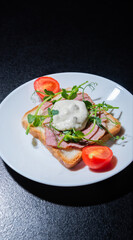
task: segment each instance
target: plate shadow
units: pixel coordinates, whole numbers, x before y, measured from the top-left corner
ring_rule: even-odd
[[[42,184],[28,179],[22,176],[13,170],[8,166],[5,164],[7,170],[14,180],[22,187],[27,191],[39,198],[53,203],[70,206],[85,206],[96,205],[112,201],[113,200],[117,199],[126,194],[127,194],[133,190],[133,183],[132,179],[133,167],[133,163],[132,163],[122,171],[119,173],[110,178],[97,183],[92,184],[83,186],[75,187],[59,187]]]

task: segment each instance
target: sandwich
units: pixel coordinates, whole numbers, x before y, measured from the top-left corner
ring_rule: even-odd
[[[41,104],[26,112],[22,118],[22,126],[26,129],[26,134],[30,133],[33,137],[39,139],[41,142],[47,149],[61,164],[67,168],[71,168],[78,164],[82,159],[82,151],[84,147],[89,146],[103,144],[111,138],[115,140],[119,138],[117,134],[118,134],[121,128],[121,124],[112,114],[107,112],[113,109],[117,109],[119,107],[114,107],[104,102],[97,104],[95,104],[89,95],[85,92],[86,86],[94,87],[94,84],[88,84],[88,81],[78,86],[75,86],[71,88],[63,89],[56,93],[54,93],[45,89],[44,91],[45,95],[43,99]]]

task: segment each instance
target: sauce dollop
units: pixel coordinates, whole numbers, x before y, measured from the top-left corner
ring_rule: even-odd
[[[74,128],[76,130],[83,130],[85,127],[87,123],[88,117],[88,112],[85,103],[81,101],[75,100],[63,100],[55,103],[53,108],[54,110],[58,110],[59,112],[58,114],[53,116],[53,126],[59,130],[62,131],[69,130]]]

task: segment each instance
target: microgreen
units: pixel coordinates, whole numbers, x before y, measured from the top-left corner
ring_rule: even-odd
[[[70,100],[71,100],[75,99],[80,88],[82,89],[83,97],[83,101],[84,99],[84,92],[85,88],[89,86],[91,89],[94,89],[94,87],[96,84],[97,83],[92,83],[86,84],[89,82],[87,81],[83,83],[78,86],[76,85],[74,85],[70,91],[65,90],[67,89],[62,89],[62,90],[61,94],[63,98]],[[84,85],[87,84],[84,88],[82,86]]]
[[[31,123],[35,120],[35,116],[31,114],[28,114],[27,119],[28,117],[28,123]]]
[[[79,92],[79,87],[75,85],[74,87],[73,85],[73,87],[70,94],[69,93],[69,98],[68,99],[74,100],[72,99],[76,98],[78,90]]]
[[[96,84],[98,83],[94,82],[89,83],[87,82],[89,81],[85,82],[89,84],[86,85],[83,87],[82,88],[83,84],[82,84],[78,87],[82,89],[82,90],[83,102],[84,100],[84,92],[87,87],[89,87],[92,91],[96,89],[94,88],[98,85]]]
[[[49,117],[53,118],[53,116],[59,114],[59,111],[57,110],[52,109],[48,108],[48,113]]]
[[[56,101],[56,99],[52,100],[52,104],[54,105],[54,104],[62,99],[62,97],[58,98]]]
[[[45,100],[50,101],[52,99],[48,97],[50,96],[46,96],[43,98],[43,102]],[[49,98],[49,99],[48,100],[48,98]]]
[[[67,132],[67,134],[65,131],[64,141],[69,141],[78,142],[82,140],[83,139],[84,135],[81,131],[77,130],[76,132],[73,128],[73,130]]]
[[[101,126],[102,120],[101,122],[101,118],[95,116],[91,116],[90,118],[89,116],[89,121],[92,122],[94,122],[94,119],[96,121],[96,125],[101,128],[103,128]]]
[[[35,127],[43,125],[42,124],[42,123],[47,116],[48,118],[48,115],[44,116],[45,115],[36,115],[28,114],[27,119],[29,124],[31,124]]]
[[[61,94],[63,98],[68,99],[69,97],[69,96],[66,89],[62,89],[62,93]]]
[[[54,121],[53,120],[53,116],[58,114],[60,112],[57,110],[53,110],[49,108],[48,109],[48,114],[46,115],[36,115],[28,114],[27,116],[28,124],[29,122],[26,132],[27,135],[29,132],[31,124],[32,125],[35,127],[42,126],[43,121],[47,118],[49,117],[51,118],[50,122]]]
[[[59,111],[57,110],[52,109],[48,108],[48,114],[50,118],[50,125],[51,127],[51,123],[53,122],[53,116],[59,114]]]
[[[46,95],[50,96],[54,96],[55,94],[51,91],[46,90],[48,89],[44,89],[44,91],[46,94]]]
[[[84,135],[85,134],[78,130],[76,132],[75,129],[71,129],[73,130],[68,130],[61,132],[63,133],[62,136],[63,136],[62,140],[58,143],[58,148],[63,140],[64,141],[68,142],[69,141],[74,142],[78,142],[82,140],[84,136]]]
[[[61,92],[62,97],[69,100],[74,100],[72,99],[76,98],[78,90],[79,92],[79,87],[75,85],[74,87],[73,85],[73,89],[72,87],[71,91],[67,91],[66,89],[62,89],[62,94]],[[67,93],[69,92],[70,94]]]
[[[47,116],[41,115],[36,115],[28,114],[27,117],[28,122],[28,126],[26,130],[26,134],[28,134],[30,130],[31,125],[33,125],[35,127],[41,126],[43,122],[46,117]]]
[[[119,109],[119,107],[115,107],[106,103],[104,100],[103,102],[92,106],[96,108],[100,111],[104,111],[102,110],[107,111],[110,109]]]
[[[89,111],[90,108],[91,110],[92,104],[91,102],[87,100],[83,100],[84,104],[85,102],[86,107]]]

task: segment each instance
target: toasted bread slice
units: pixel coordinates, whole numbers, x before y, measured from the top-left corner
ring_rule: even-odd
[[[31,126],[30,130],[30,134],[34,137],[40,140],[45,147],[51,152],[53,156],[57,159],[67,168],[71,168],[75,166],[81,160],[82,156],[82,150],[80,149],[58,149],[53,147],[47,146],[46,147],[45,134],[45,128],[43,127],[33,127]],[[120,122],[110,114],[106,112],[104,112],[108,119],[106,123],[106,126],[110,133],[115,136],[120,130],[121,126]],[[27,116],[29,114],[34,114],[38,106],[36,106],[36,107],[25,113],[22,119],[22,125],[26,130],[28,125]],[[111,136],[108,132],[100,139],[104,142],[105,142],[112,137]],[[116,122],[117,124],[114,123]]]

